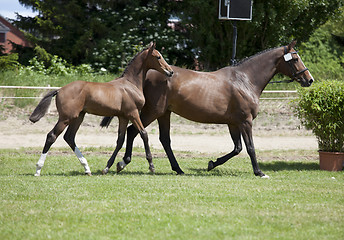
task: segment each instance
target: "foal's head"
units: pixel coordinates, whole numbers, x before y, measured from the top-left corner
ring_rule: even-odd
[[[290,77],[291,79],[296,81],[300,83],[302,87],[307,87],[311,85],[314,80],[309,70],[305,66],[300,57],[298,54],[298,52],[294,50],[295,44],[296,46],[296,42],[294,39],[289,45],[284,47],[284,54],[278,66],[279,71],[284,74]]]
[[[170,78],[173,74],[173,70],[172,69],[167,63],[164,59],[160,52],[155,49],[155,43],[151,42],[148,47],[147,49],[148,53],[146,59],[146,69],[154,69],[161,73],[166,75]]]

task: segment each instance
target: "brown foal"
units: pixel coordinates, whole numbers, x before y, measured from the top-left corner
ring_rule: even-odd
[[[37,163],[36,173],[35,176],[39,176],[47,155],[48,150],[67,126],[69,126],[64,136],[65,140],[77,156],[80,162],[84,167],[86,174],[92,175],[86,159],[83,156],[75,143],[75,136],[83,120],[86,113],[103,116],[117,116],[119,121],[117,145],[114,153],[109,161],[108,165],[114,160],[124,141],[126,129],[129,121],[130,120],[140,134],[143,140],[146,152],[146,157],[149,163],[150,170],[154,173],[154,167],[150,150],[148,143],[148,136],[139,117],[139,112],[144,105],[145,101],[143,93],[143,88],[146,74],[149,69],[154,69],[161,73],[170,77],[174,72],[155,48],[155,43],[151,43],[148,47],[136,55],[131,61],[125,70],[122,76],[112,81],[105,83],[101,83],[78,81],[73,82],[63,87],[58,90],[52,91],[45,96],[38,105],[30,117],[31,122],[36,122],[45,115],[53,97],[56,96],[56,106],[58,111],[59,117],[58,121],[53,129],[48,133],[41,157]],[[108,168],[102,170],[107,174]]]

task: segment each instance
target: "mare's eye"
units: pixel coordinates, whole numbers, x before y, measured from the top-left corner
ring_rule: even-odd
[[[157,56],[157,59],[161,59],[161,56]]]

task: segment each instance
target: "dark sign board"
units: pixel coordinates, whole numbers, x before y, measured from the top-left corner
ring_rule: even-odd
[[[252,0],[219,0],[219,19],[230,20],[251,20],[252,18]]]

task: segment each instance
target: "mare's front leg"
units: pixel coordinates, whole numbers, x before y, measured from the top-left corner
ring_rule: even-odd
[[[256,158],[255,150],[252,135],[252,122],[247,121],[242,124],[241,129],[242,134],[246,147],[248,153],[250,157],[254,173],[256,176],[260,176],[262,178],[269,178],[269,176],[264,174],[260,169],[258,164]]]
[[[106,168],[101,172],[106,175],[113,164],[117,155],[119,151],[122,147],[124,142],[126,130],[129,121],[127,118],[119,117],[118,116],[119,120],[118,135],[117,141],[117,145],[114,152],[113,153],[109,160],[108,160]],[[118,171],[118,165],[117,167],[117,173]],[[124,165],[122,169],[125,167]]]

